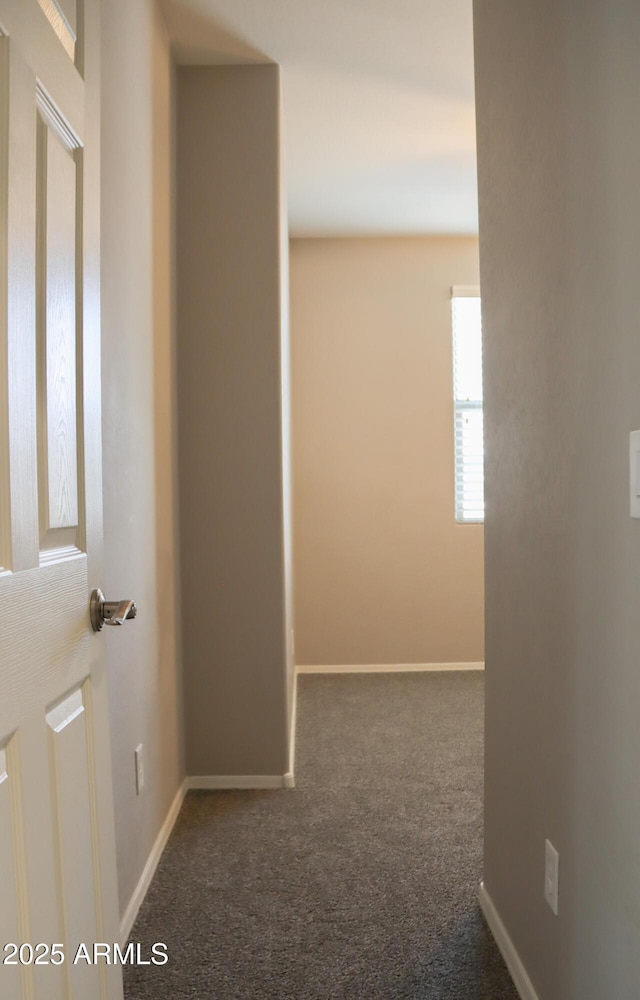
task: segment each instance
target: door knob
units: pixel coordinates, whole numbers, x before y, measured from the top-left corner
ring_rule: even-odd
[[[136,604],[131,600],[125,600],[113,602],[106,601],[101,590],[97,588],[92,591],[90,602],[90,614],[91,624],[94,631],[100,631],[104,625],[119,626],[124,624],[126,620],[134,619],[137,614]]]

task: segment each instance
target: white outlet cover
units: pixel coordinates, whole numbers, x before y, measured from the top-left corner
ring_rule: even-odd
[[[630,432],[630,516],[635,519],[640,518],[640,430]]]
[[[144,770],[143,745],[141,744],[136,747],[134,752],[136,773],[136,794],[140,795],[144,787]]]
[[[544,894],[545,898],[553,913],[558,916],[558,891],[559,869],[559,854],[548,839],[545,842],[545,873]]]

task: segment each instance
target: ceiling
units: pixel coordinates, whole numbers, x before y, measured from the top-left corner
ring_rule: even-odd
[[[477,233],[477,213],[472,33],[472,0],[162,0],[179,64],[277,62],[282,68],[287,186],[291,234],[300,236]]]

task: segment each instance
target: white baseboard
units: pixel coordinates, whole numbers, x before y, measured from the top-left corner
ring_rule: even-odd
[[[194,776],[185,778],[176,794],[154,843],[140,878],[125,910],[120,923],[120,938],[122,947],[125,946],[178,816],[187,792],[192,789],[270,789],[294,787],[294,776],[292,770],[283,775],[231,776]],[[295,726],[295,699],[294,701],[293,725]],[[293,755],[290,765],[293,769]],[[292,736],[292,755],[294,745]]]
[[[176,794],[154,843],[140,878],[122,917],[120,927],[120,937],[122,946],[125,946],[141,906],[174,826],[182,805],[188,786],[188,779],[184,779]]]
[[[293,787],[293,775],[290,771],[283,775],[208,775],[192,776],[186,779],[188,790],[244,790],[288,788]]]
[[[291,777],[291,784],[284,785],[287,787],[294,787],[295,783],[295,758],[296,736],[297,714],[297,671],[294,669],[293,683],[292,706],[290,724],[289,759],[289,771],[285,778]]]
[[[479,671],[484,670],[484,662],[480,661],[473,662],[441,663],[374,664],[322,665],[297,665],[296,674],[361,673],[427,672],[456,671]]]
[[[510,937],[483,883],[481,883],[479,893],[479,903],[490,930],[501,953],[521,1000],[540,1000]]]

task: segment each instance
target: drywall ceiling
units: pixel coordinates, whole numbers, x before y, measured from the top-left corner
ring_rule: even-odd
[[[477,233],[472,27],[472,0],[162,0],[179,64],[276,62],[282,66],[286,162],[290,228],[293,235]]]

